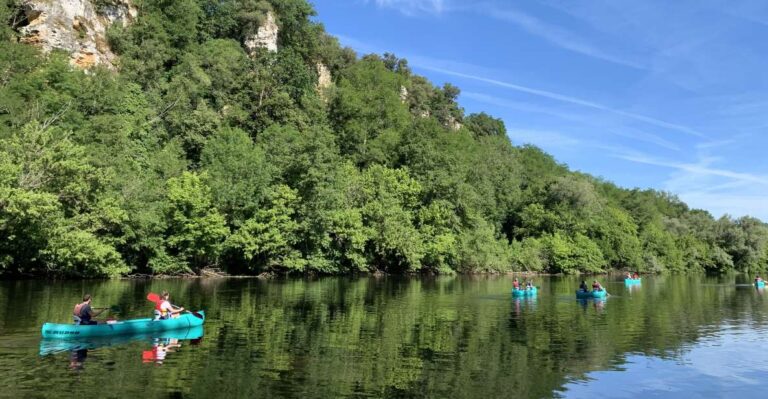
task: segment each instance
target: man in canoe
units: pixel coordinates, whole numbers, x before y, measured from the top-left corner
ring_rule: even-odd
[[[580,291],[584,292],[588,292],[589,290],[588,286],[587,285],[586,281],[583,280],[580,285],[579,287]]]
[[[173,306],[170,302],[170,297],[169,292],[164,290],[161,294],[160,300],[156,302],[155,313],[155,319],[168,319],[178,317],[176,316],[186,310],[182,307],[177,307]]]
[[[75,324],[86,325],[95,325],[99,323],[92,319],[101,314],[106,309],[101,309],[95,312],[93,310],[91,306],[92,298],[90,294],[85,294],[83,297],[83,302],[76,305],[73,310],[73,317],[75,321]]]
[[[603,288],[600,283],[596,280],[594,280],[592,286],[592,290],[595,291],[602,291],[603,289]]]

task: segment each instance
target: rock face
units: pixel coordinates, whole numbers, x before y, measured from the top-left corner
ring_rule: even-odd
[[[278,48],[277,43],[279,28],[276,23],[274,16],[272,12],[268,12],[264,23],[258,29],[256,34],[245,39],[244,45],[248,53],[252,55],[258,48],[265,48],[269,51],[276,52]]]
[[[463,127],[462,123],[452,116],[449,116],[448,119],[445,124],[447,128],[453,131],[457,131],[461,129]]]
[[[330,71],[326,65],[321,62],[316,63],[316,69],[318,76],[317,88],[321,91],[331,86],[332,84],[332,77]]]
[[[406,87],[401,85],[399,95],[401,103],[406,103],[408,99],[408,91]]]
[[[112,69],[115,58],[107,43],[106,30],[113,23],[129,24],[137,17],[138,11],[128,0],[114,0],[98,9],[90,0],[23,0],[23,6],[29,24],[21,28],[22,41],[39,46],[45,53],[55,49],[60,49],[71,53],[71,64],[85,69],[99,65]]]

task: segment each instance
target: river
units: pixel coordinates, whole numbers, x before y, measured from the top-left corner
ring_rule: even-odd
[[[448,277],[321,278],[264,281],[256,279],[190,279],[90,281],[0,281],[0,368],[2,397],[217,397],[353,398],[374,397],[409,398],[552,398],[619,398],[764,397],[768,379],[768,299],[743,276],[646,276],[640,286],[627,286],[616,276],[600,276],[610,295],[605,301],[578,301],[573,294],[580,281],[574,277],[536,277],[535,284],[541,287],[536,298],[515,299],[510,295],[511,276],[460,276]],[[202,331],[181,331],[174,338],[134,337],[96,342],[87,347],[73,348],[41,340],[40,329],[45,321],[69,323],[72,307],[85,292],[94,295],[94,306],[112,307],[119,319],[150,316],[153,307],[145,295],[166,289],[172,293],[172,302],[193,309],[204,309],[207,317]]]

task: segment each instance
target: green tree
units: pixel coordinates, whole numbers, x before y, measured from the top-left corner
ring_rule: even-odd
[[[284,185],[278,185],[271,190],[264,208],[258,210],[253,218],[246,221],[241,228],[232,235],[227,242],[227,247],[243,258],[252,270],[270,270],[303,271],[306,264],[300,253],[293,246],[299,242],[299,223],[294,220],[298,198],[296,191]]]
[[[205,184],[206,174],[200,175],[190,172],[186,172],[179,177],[169,179],[167,194],[168,207],[166,214],[168,228],[166,241],[170,252],[194,267],[202,267],[211,265],[217,262],[224,241],[229,233],[224,217],[218,212],[212,203],[212,196],[210,188]]]

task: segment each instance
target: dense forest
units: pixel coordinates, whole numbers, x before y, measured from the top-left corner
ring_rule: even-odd
[[[406,60],[391,54],[359,56],[326,33],[306,0],[135,0],[141,14],[129,27],[113,26],[108,33],[110,48],[118,55],[117,72],[96,68],[85,72],[71,66],[65,53],[46,53],[18,41],[19,0],[0,0],[0,184],[0,274],[99,277],[136,273],[159,274],[191,273],[213,266],[234,274],[285,273],[461,273],[527,271],[575,273],[616,269],[649,272],[752,272],[764,269],[768,260],[768,225],[752,217],[715,219],[706,211],[690,209],[672,194],[652,190],[624,189],[602,179],[572,171],[536,147],[511,143],[502,121],[484,113],[466,115],[458,103],[459,89],[449,84],[438,87],[412,72]],[[279,51],[246,51],[242,42],[264,22],[267,12],[277,16]],[[333,82],[326,87],[318,86],[318,62],[327,67]]]

